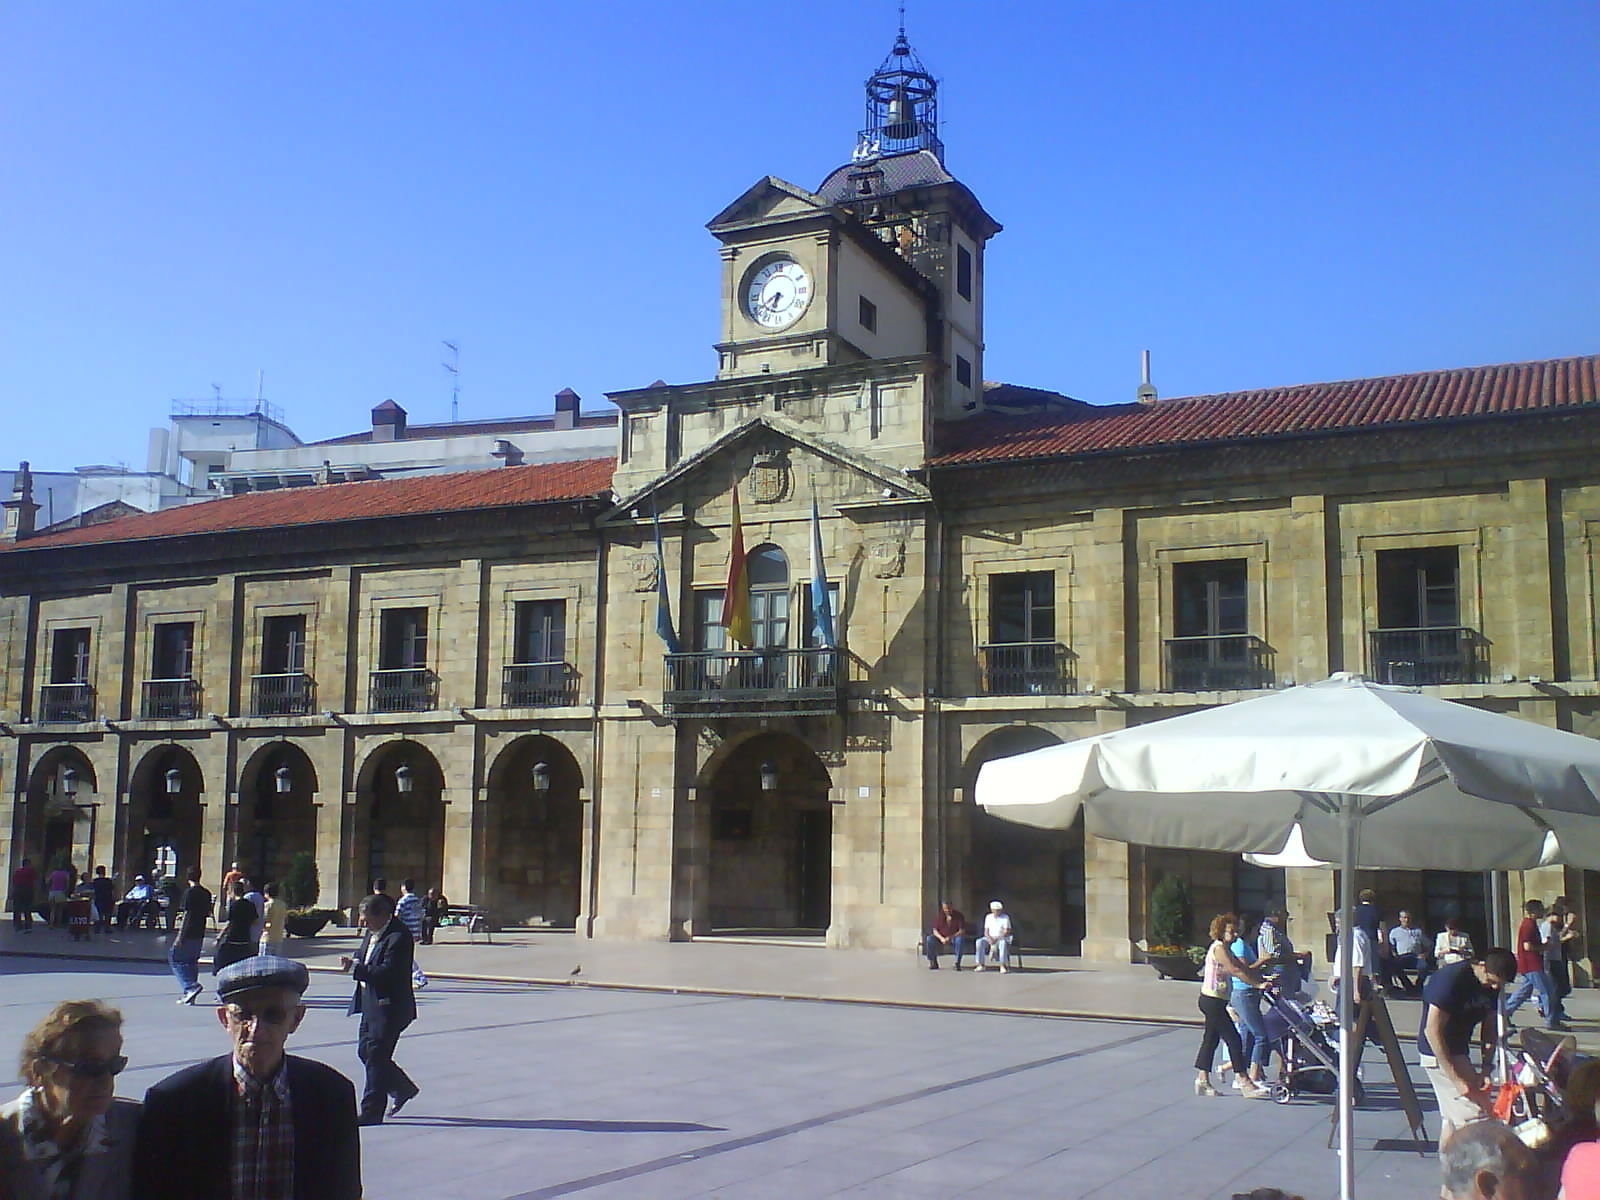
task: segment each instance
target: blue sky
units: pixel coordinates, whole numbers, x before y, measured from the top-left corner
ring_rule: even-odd
[[[460,343],[463,418],[542,412],[565,385],[604,408],[604,391],[710,377],[716,364],[718,257],[703,223],[765,173],[812,187],[848,156],[862,115],[862,83],[893,42],[895,5],[876,1],[615,3],[163,2],[12,0],[0,10],[0,229],[0,377],[6,416],[0,454],[54,470],[97,461],[143,466],[146,428],[164,422],[171,398],[255,395],[257,378],[306,440],[364,428],[372,405],[392,396],[422,422],[450,414],[441,339]],[[1154,351],[1156,383],[1167,396],[1600,351],[1597,108],[1600,8],[1582,3],[1012,3],[911,0],[907,31],[941,86],[947,165],[1006,227],[989,247],[987,376],[1109,403],[1132,399],[1140,348]]]

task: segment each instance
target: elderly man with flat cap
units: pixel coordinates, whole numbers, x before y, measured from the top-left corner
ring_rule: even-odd
[[[300,962],[263,954],[231,964],[217,974],[218,1018],[233,1043],[231,1053],[176,1072],[147,1091],[136,1138],[131,1195],[134,1200],[360,1200],[360,1149],[354,1089],[348,1078],[322,1063],[286,1054],[285,1043],[304,1018],[308,972]]]

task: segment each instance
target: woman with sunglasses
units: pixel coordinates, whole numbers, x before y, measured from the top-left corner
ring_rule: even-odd
[[[122,1053],[121,1013],[94,999],[61,1002],[25,1039],[20,1058],[20,1074],[29,1086],[16,1100],[0,1106],[0,1196],[22,1200],[127,1200],[129,1179],[139,1104],[114,1097],[115,1078],[128,1064]]]

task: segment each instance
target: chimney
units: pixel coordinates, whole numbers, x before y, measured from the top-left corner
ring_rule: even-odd
[[[1158,393],[1151,381],[1151,353],[1148,349],[1141,352],[1141,381],[1136,391],[1136,401],[1141,404],[1155,404],[1158,399]]]
[[[575,428],[581,403],[581,397],[569,387],[563,389],[555,395],[555,414],[553,428],[557,430],[569,430]]]
[[[372,441],[377,442],[389,442],[404,440],[406,431],[406,411],[391,399],[388,399],[371,410],[372,424]]]
[[[11,498],[3,502],[4,514],[3,530],[0,530],[0,543],[14,543],[34,535],[36,527],[36,517],[40,506],[33,499],[32,480],[29,462],[22,460],[15,474]]]

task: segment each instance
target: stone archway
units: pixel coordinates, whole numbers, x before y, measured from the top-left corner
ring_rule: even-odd
[[[709,920],[713,933],[743,930],[825,933],[831,920],[832,856],[832,808],[829,802],[831,779],[818,757],[802,740],[787,734],[764,731],[736,745],[714,765],[699,793],[710,798]]]
[[[444,866],[444,776],[436,758],[425,746],[413,741],[396,741],[381,746],[369,755],[358,776],[358,793],[345,894],[354,898],[366,894],[374,878],[387,879],[389,894],[398,895],[401,880],[414,879],[419,892],[441,885]]]
[[[106,826],[97,830],[99,845],[89,847],[91,819],[88,803],[97,803],[96,777],[89,759],[74,745],[57,745],[42,754],[29,775],[20,841],[21,845],[15,856],[18,864],[23,856],[29,857],[43,874],[64,857],[82,869],[90,855],[104,855],[110,848],[105,839],[112,832]]]
[[[118,861],[127,880],[140,873],[153,877],[168,875],[181,879],[189,867],[199,866],[203,834],[203,812],[200,799],[205,787],[202,772],[194,756],[182,746],[170,743],[150,748],[134,769],[129,788],[127,811],[120,833]]]
[[[504,922],[573,928],[581,905],[583,826],[582,773],[572,753],[558,740],[541,734],[516,739],[495,758],[488,775],[478,900]]]
[[[973,805],[967,805],[971,853],[964,873],[968,920],[980,922],[991,899],[1001,899],[1013,919],[1019,938],[1024,945],[1058,949],[1071,954],[1079,954],[1086,929],[1086,910],[1084,860],[1084,828],[1081,816],[1066,830],[1044,830],[1002,820]],[[987,761],[1059,744],[1062,739],[1042,729],[1011,725],[988,734],[975,746],[962,770],[966,796],[974,793],[978,770]]]
[[[314,799],[318,791],[317,773],[310,757],[298,746],[285,740],[258,747],[240,772],[231,857],[257,885],[284,877],[295,854],[302,852],[316,853],[317,820]]]

